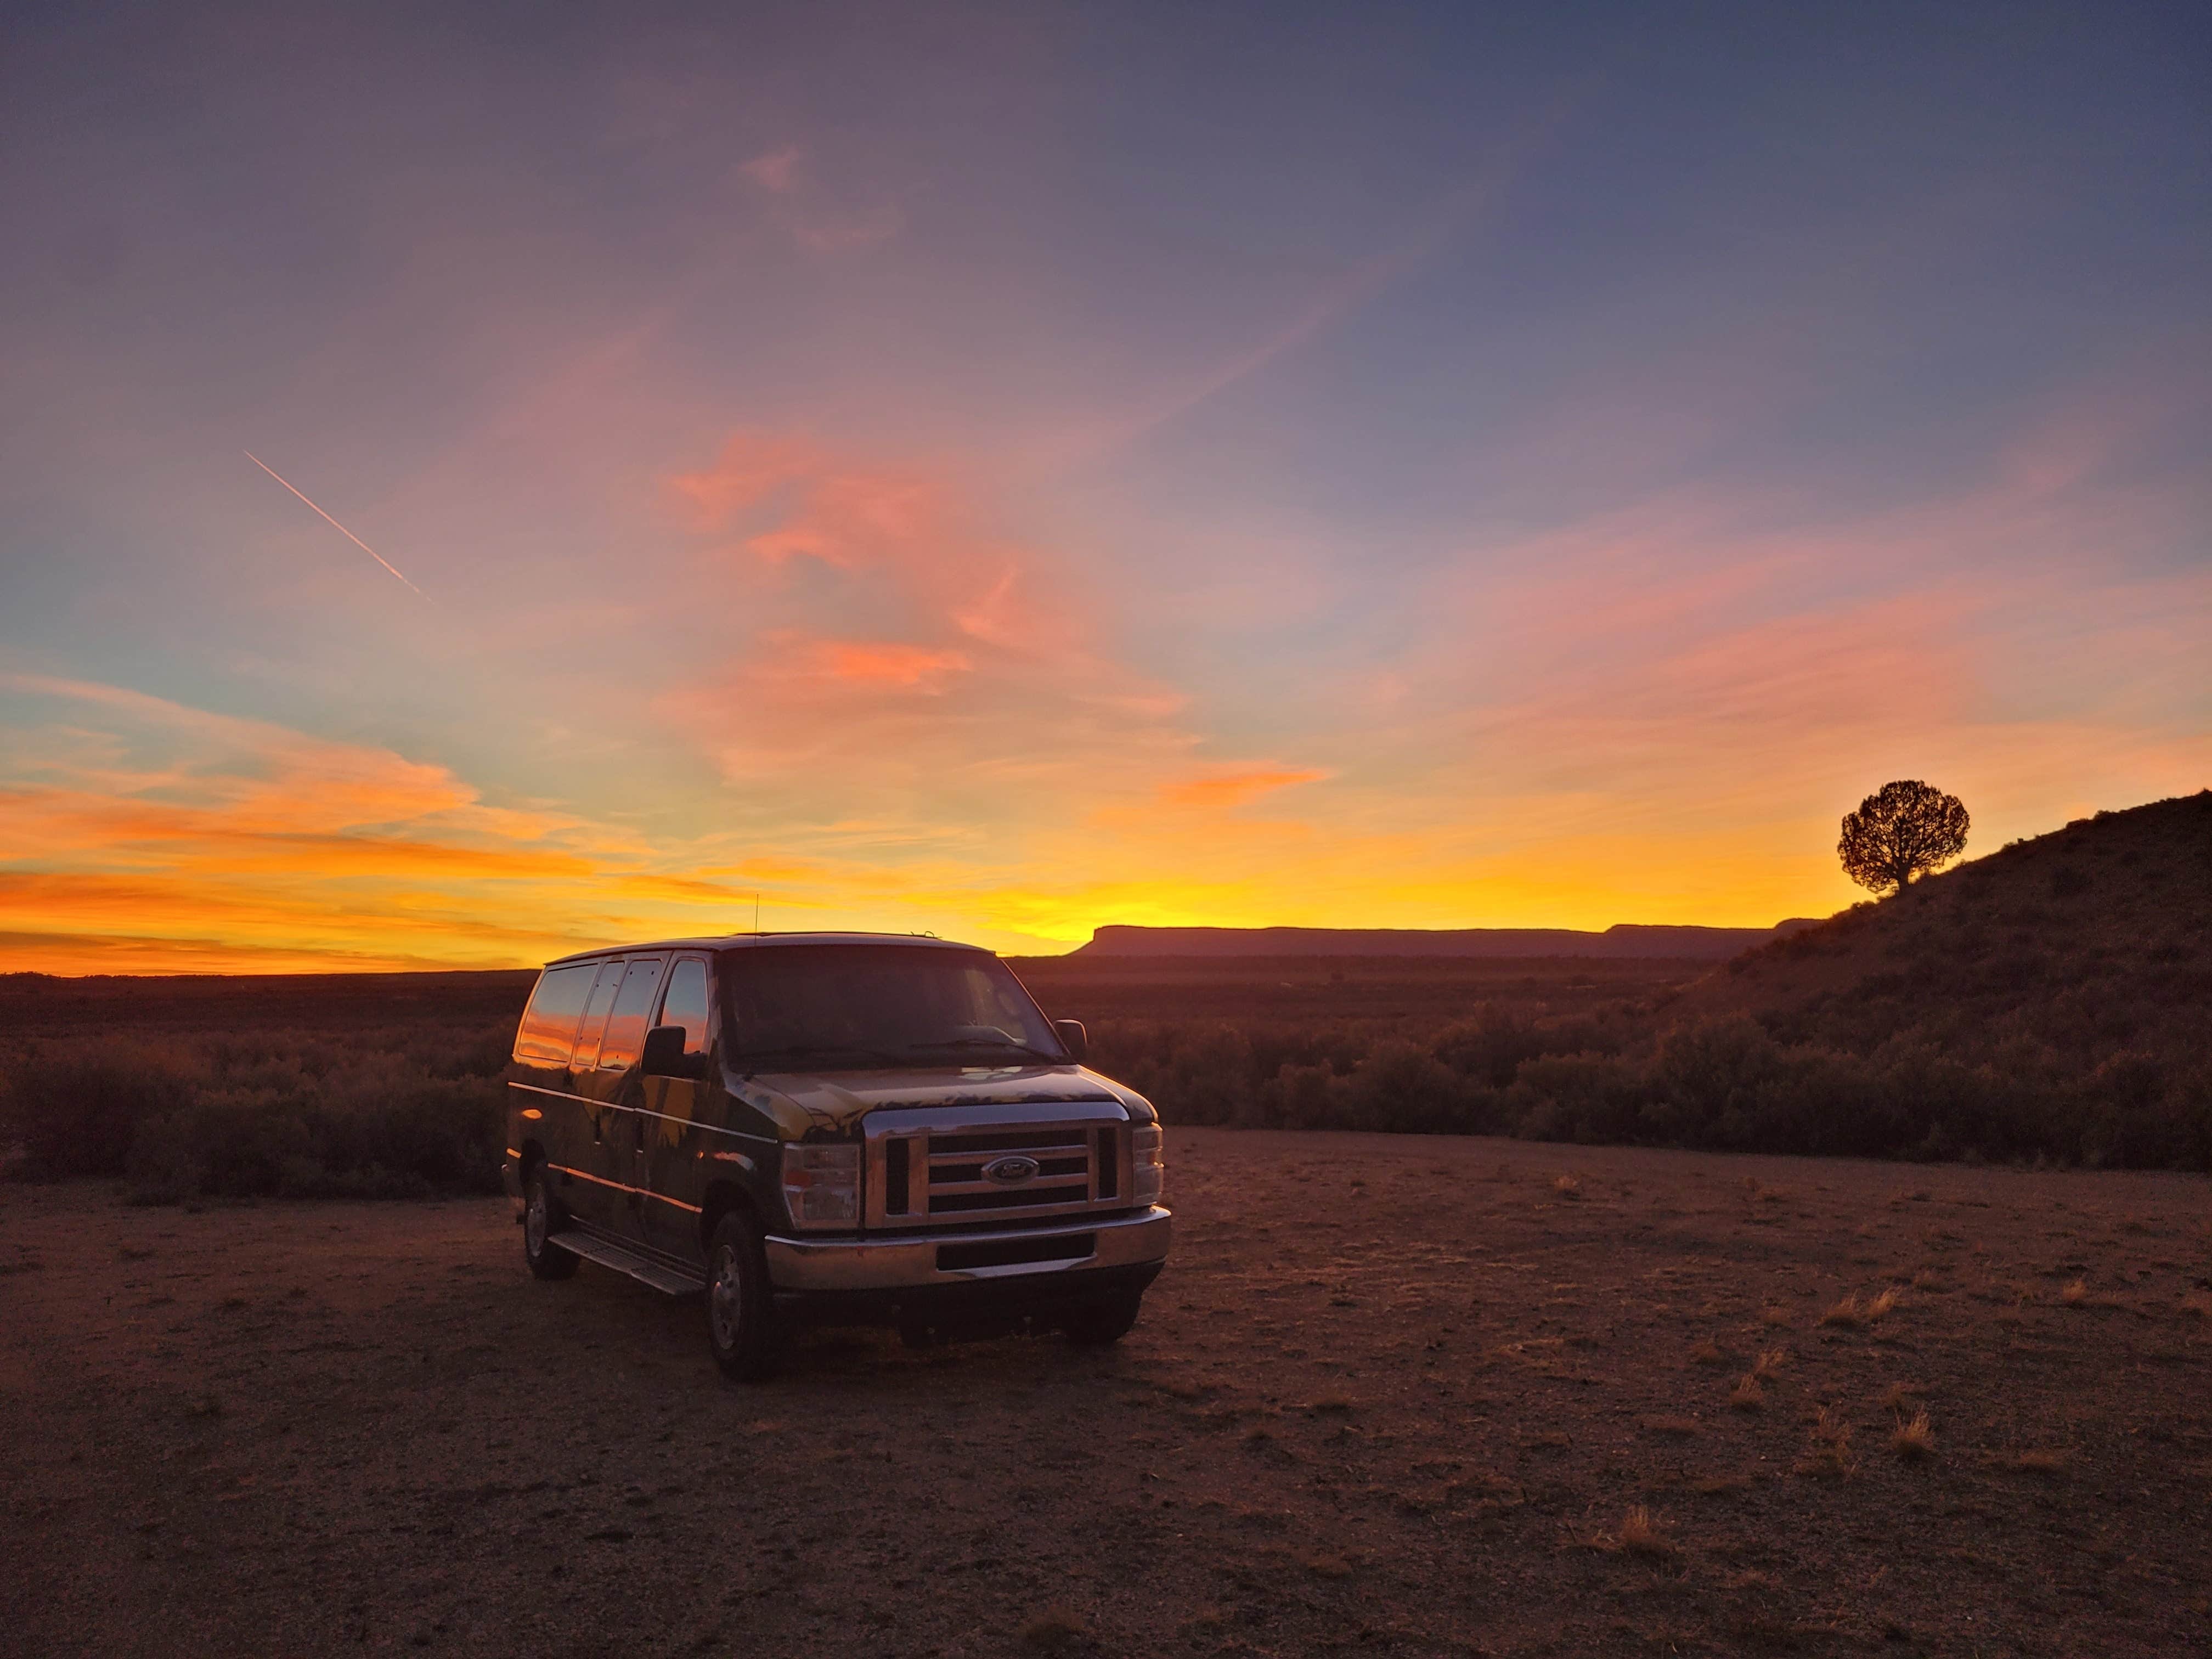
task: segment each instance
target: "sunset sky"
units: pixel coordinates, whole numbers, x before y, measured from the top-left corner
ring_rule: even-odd
[[[2202,5],[1968,6],[9,7],[0,57],[0,968],[74,972],[521,964],[602,941],[763,926],[926,929],[1016,951],[1064,951],[1106,922],[1437,927],[1767,922],[1845,905],[1837,819],[1886,780],[1924,777],[1967,802],[1972,856],[2086,813],[2212,786],[2212,17]]]

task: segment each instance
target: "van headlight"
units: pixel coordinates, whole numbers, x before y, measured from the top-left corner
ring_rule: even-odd
[[[814,1145],[786,1145],[781,1151],[781,1179],[787,1209],[794,1225],[800,1227],[849,1227],[857,1225],[860,1213],[860,1147],[855,1143]]]
[[[1135,1126],[1132,1136],[1132,1201],[1138,1205],[1157,1204],[1162,1196],[1164,1174],[1163,1129],[1157,1124]]]

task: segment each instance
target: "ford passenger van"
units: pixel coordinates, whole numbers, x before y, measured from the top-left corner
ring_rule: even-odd
[[[520,1204],[526,1261],[538,1279],[563,1279],[589,1259],[671,1294],[704,1292],[710,1347],[725,1372],[750,1381],[769,1374],[785,1334],[805,1322],[883,1323],[915,1344],[1025,1328],[1060,1329],[1078,1344],[1111,1344],[1130,1329],[1169,1250],[1161,1127],[1142,1096],[1085,1067],[1085,1031],[1077,1021],[1048,1022],[1012,971],[990,951],[929,938],[857,934],[764,934],[668,941],[568,956],[545,967],[522,1018],[514,1052],[503,1179]]]

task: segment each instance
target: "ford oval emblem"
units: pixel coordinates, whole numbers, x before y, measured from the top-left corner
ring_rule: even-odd
[[[1040,1166],[1036,1159],[1025,1156],[1015,1155],[1000,1158],[985,1165],[981,1173],[989,1180],[1005,1185],[1020,1184],[1032,1179],[1039,1173]]]

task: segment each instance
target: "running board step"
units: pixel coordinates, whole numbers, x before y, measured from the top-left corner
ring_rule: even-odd
[[[580,1257],[618,1271],[658,1290],[673,1295],[696,1294],[704,1289],[703,1279],[666,1267],[621,1245],[593,1237],[572,1228],[552,1234],[547,1241]]]

